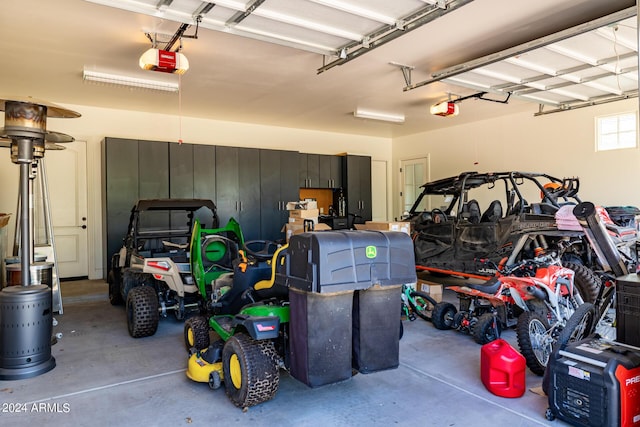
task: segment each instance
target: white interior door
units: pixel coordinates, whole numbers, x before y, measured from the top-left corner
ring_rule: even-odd
[[[387,221],[387,162],[374,160],[372,164],[372,221]]]
[[[50,206],[58,269],[60,278],[83,277],[88,275],[88,241],[87,198],[86,141],[75,141],[64,144],[65,150],[46,150],[46,175],[48,183]]]
[[[401,197],[402,214],[409,211],[421,192],[420,186],[426,183],[428,179],[428,163],[427,158],[419,158],[415,159],[401,160],[401,178],[402,186],[400,195]],[[421,210],[425,208],[428,201],[423,199],[419,207]]]

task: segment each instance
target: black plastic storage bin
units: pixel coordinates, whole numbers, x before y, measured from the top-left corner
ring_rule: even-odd
[[[303,233],[291,237],[284,264],[276,272],[276,284],[289,286],[290,310],[290,369],[293,377],[313,387],[349,379],[354,365],[363,373],[398,367],[400,312],[400,284],[416,282],[415,266],[412,241],[407,234],[396,232],[364,231],[324,231],[313,233]]]
[[[362,373],[369,373],[382,370],[398,368],[399,362],[400,306],[401,296],[401,285],[393,286],[381,286],[377,285],[365,290],[359,290],[354,293],[353,316],[353,348],[352,367]]]
[[[399,232],[361,231],[325,231],[312,233],[304,233],[292,236],[289,245],[285,271],[277,275],[278,282],[300,290],[322,293],[366,289],[376,284],[384,286],[416,282],[415,264],[412,239],[406,234]]]
[[[616,341],[630,345],[640,347],[640,276],[634,273],[629,275],[618,277],[616,285],[616,298],[617,302],[616,313]]]
[[[290,288],[289,296],[290,300],[290,372],[293,377],[311,387],[315,387],[345,380],[351,377],[352,373],[351,365],[352,345],[352,314],[353,292],[348,291],[320,294]]]

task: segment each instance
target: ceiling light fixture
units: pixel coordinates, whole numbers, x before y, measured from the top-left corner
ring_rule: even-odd
[[[94,71],[85,69],[83,72],[83,80],[87,81],[125,86],[137,88],[173,92],[179,92],[179,84],[176,82],[169,82],[125,76]]]
[[[430,107],[430,112],[432,115],[436,115],[444,117],[455,116],[459,114],[459,106],[455,102],[451,101],[445,101],[435,104]]]
[[[390,122],[395,123],[404,123],[406,117],[402,114],[395,114],[362,109],[358,107],[354,112],[354,117],[366,119],[370,119]]]

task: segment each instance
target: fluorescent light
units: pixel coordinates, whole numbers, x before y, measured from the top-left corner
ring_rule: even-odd
[[[157,90],[171,92],[179,92],[179,84],[176,82],[169,82],[125,76],[121,75],[111,74],[84,69],[83,72],[83,80],[101,83],[120,85],[144,89]]]
[[[378,120],[382,121],[386,121],[396,123],[404,123],[406,117],[402,114],[397,114],[381,112],[361,109],[357,108],[354,112],[354,116],[358,118]]]

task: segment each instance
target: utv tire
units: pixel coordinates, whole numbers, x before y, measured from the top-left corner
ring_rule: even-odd
[[[196,351],[200,351],[209,347],[210,343],[209,331],[209,327],[207,320],[204,316],[196,316],[186,320],[184,327],[184,340],[187,352],[189,352],[194,347]]]
[[[260,342],[254,340],[246,334],[240,333],[229,338],[224,345],[222,356],[223,364],[223,374],[226,393],[231,401],[238,407],[245,408],[259,404],[273,398],[279,386],[279,371],[277,363],[273,359],[273,355],[262,346]],[[270,341],[271,347],[274,345]]]
[[[597,298],[601,284],[600,279],[594,274],[592,270],[581,264],[567,262],[563,262],[563,266],[572,270],[575,272],[574,283],[582,298],[585,303],[594,303]]]
[[[432,314],[432,322],[435,327],[440,330],[444,330],[451,329],[454,322],[454,318],[457,311],[453,304],[445,302],[441,302],[436,304],[435,305]]]
[[[410,293],[411,299],[408,300],[409,305],[414,313],[426,321],[431,321],[431,318],[427,314],[428,312],[433,313],[434,308],[437,303],[432,297],[425,293],[416,291]]]
[[[553,343],[547,339],[547,332],[549,328],[549,324],[546,318],[535,312],[528,311],[521,314],[518,318],[516,329],[517,340],[520,351],[525,358],[526,364],[533,373],[539,376],[543,375],[551,354]]]
[[[113,270],[109,271],[107,280],[108,284],[108,294],[111,305],[123,305],[124,301],[120,292],[120,286],[119,282],[116,277],[116,273]]]
[[[499,338],[501,330],[500,323],[493,313],[483,313],[478,319],[477,323],[472,328],[473,339],[479,344],[483,345],[493,341]]]
[[[149,286],[139,286],[131,290],[128,295],[126,304],[127,320],[127,324],[130,335],[135,338],[145,337],[154,335],[157,330],[159,321],[158,298],[154,289]]]
[[[568,343],[580,340],[585,338],[594,332],[598,322],[596,309],[594,305],[590,303],[582,303],[576,310],[567,321],[566,325],[562,330],[553,346],[553,350],[551,358],[556,359],[560,350],[564,349]],[[546,369],[543,376],[542,387],[543,392],[548,395],[550,383],[550,374],[549,369]]]

